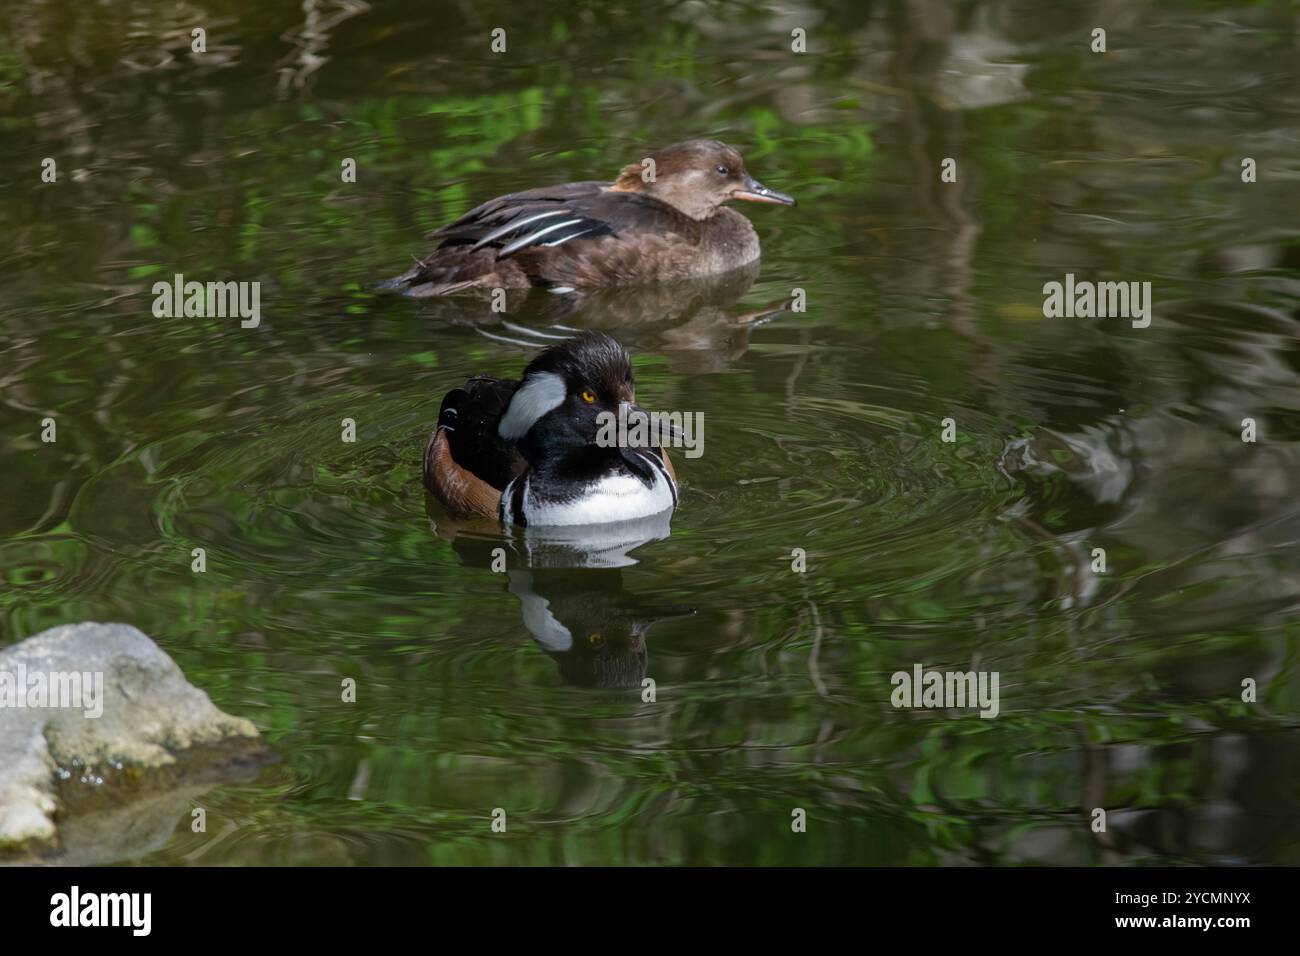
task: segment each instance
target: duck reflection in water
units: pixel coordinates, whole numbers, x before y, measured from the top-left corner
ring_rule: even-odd
[[[538,643],[556,663],[563,681],[572,685],[600,688],[639,688],[647,674],[647,632],[655,622],[693,614],[692,609],[642,604],[623,584],[621,569],[568,569],[522,569],[510,571],[508,588],[520,601],[524,625]]]
[[[651,542],[667,538],[671,532],[671,512],[665,511],[638,519],[592,525],[517,528],[504,532],[497,521],[481,516],[453,515],[430,496],[427,500],[430,525],[435,534],[449,541],[466,564],[501,571],[501,559],[509,567],[591,569],[624,567],[638,563],[631,552]]]
[[[571,336],[575,330],[613,330],[628,344],[662,353],[674,369],[684,372],[711,372],[723,369],[746,353],[751,331],[792,309],[793,299],[785,297],[743,307],[737,304],[749,293],[760,271],[758,262],[718,275],[642,286],[572,290],[561,294],[543,290],[499,290],[504,299],[495,311],[491,297],[464,297],[423,300],[421,310],[437,324],[474,326],[486,337],[534,349]]]
[[[647,632],[655,622],[694,614],[693,609],[643,602],[624,586],[622,567],[636,563],[632,550],[669,534],[668,513],[637,521],[586,527],[522,529],[504,538],[498,526],[488,520],[452,516],[430,498],[430,521],[435,533],[448,540],[465,565],[490,569],[507,568],[507,590],[518,599],[524,628],[557,664],[561,678],[571,685],[599,688],[635,688],[647,675]]]

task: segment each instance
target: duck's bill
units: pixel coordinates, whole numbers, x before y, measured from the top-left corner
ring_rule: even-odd
[[[797,204],[795,199],[788,195],[766,187],[751,177],[747,177],[744,187],[733,194],[733,198],[748,201],[793,206]]]
[[[698,613],[698,609],[682,605],[638,605],[623,612],[619,619],[632,630],[644,633],[652,625],[661,621],[686,618],[694,616]]]
[[[686,443],[686,436],[682,429],[666,418],[661,418],[658,422],[659,435],[655,436],[661,439],[666,438],[678,447],[683,447]],[[648,425],[651,420],[649,412],[637,403],[627,403],[627,419],[630,427],[638,419],[645,419]],[[639,445],[629,445],[630,448],[638,448],[661,447],[652,441],[651,443]],[[647,437],[651,436],[651,430],[647,428]]]

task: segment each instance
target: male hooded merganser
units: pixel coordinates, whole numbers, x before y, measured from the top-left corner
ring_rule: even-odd
[[[715,274],[744,266],[760,257],[758,236],[746,217],[722,205],[734,199],[794,206],[794,198],[761,185],[745,169],[741,156],[728,145],[713,140],[692,140],[669,146],[652,155],[653,164],[628,164],[613,183],[588,181],[523,191],[492,199],[429,235],[440,242],[434,252],[384,287],[420,298],[479,288],[524,288],[537,286],[564,289],[630,285]]]
[[[601,412],[617,415],[622,403],[636,410],[631,362],[622,346],[605,333],[587,331],[543,351],[526,367],[522,381],[473,378],[444,397],[436,426],[424,454],[424,484],[447,508],[459,514],[497,515],[503,523],[524,526],[590,525],[639,519],[675,508],[679,492],[672,467],[663,449],[597,445]]]

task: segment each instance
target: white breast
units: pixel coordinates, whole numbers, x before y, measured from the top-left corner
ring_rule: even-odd
[[[576,492],[572,501],[536,501],[526,485],[523,502],[524,516],[530,526],[588,525],[630,520],[654,515],[674,508],[674,494],[665,477],[655,467],[653,487],[630,475],[608,476]]]

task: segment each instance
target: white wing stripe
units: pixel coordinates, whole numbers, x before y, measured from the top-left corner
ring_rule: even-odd
[[[550,242],[543,244],[548,247],[554,247],[593,231],[590,227],[579,231]]]
[[[559,209],[541,213],[519,220],[514,220],[499,228],[494,230],[476,242],[472,248],[476,249],[530,223],[543,219],[559,215],[572,214],[568,209]]]
[[[522,238],[513,241],[502,249],[498,256],[503,257],[521,248],[528,246],[543,236],[558,229],[581,223],[582,219],[578,218],[545,227]]]

